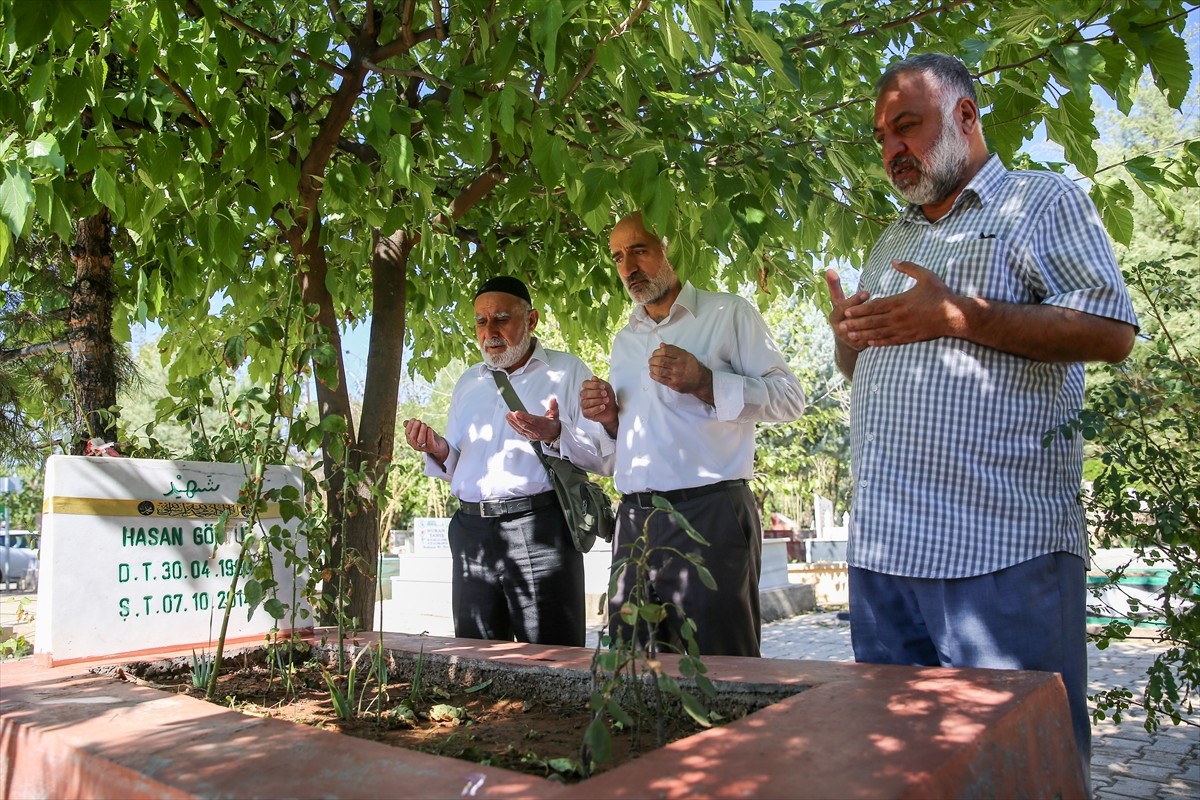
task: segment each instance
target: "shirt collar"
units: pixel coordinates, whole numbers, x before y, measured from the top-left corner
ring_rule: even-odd
[[[992,154],[955,199],[950,210],[942,219],[950,216],[972,199],[976,200],[980,206],[986,207],[999,190],[1008,173],[998,155]],[[904,211],[901,218],[908,222],[923,224],[931,224],[925,217],[919,205],[909,204]]]
[[[548,365],[548,359],[544,350],[539,340],[535,336],[533,339],[534,346],[532,354],[526,363],[510,374],[521,374],[531,367],[536,360]],[[481,362],[475,366],[481,376],[487,377],[490,372],[502,371],[491,367],[485,362]]]
[[[629,322],[632,329],[645,328],[653,328],[670,320],[677,318],[678,313],[685,312],[695,317],[698,304],[698,292],[689,281],[685,281],[668,314],[662,323],[656,323],[647,313],[643,305],[636,305],[630,316]]]

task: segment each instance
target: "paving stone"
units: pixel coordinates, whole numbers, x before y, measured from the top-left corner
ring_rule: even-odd
[[[1136,798],[1140,800],[1153,800],[1159,796],[1159,791],[1162,785],[1158,782],[1143,780],[1133,777],[1121,776],[1115,780],[1113,784],[1105,790],[1111,796],[1123,798]]]
[[[1185,754],[1196,748],[1195,740],[1191,741],[1160,736],[1153,741],[1153,747],[1155,751]]]
[[[1164,782],[1180,774],[1180,766],[1177,761],[1170,763],[1151,763],[1141,759],[1135,759],[1128,762],[1108,764],[1108,769],[1115,774],[1132,776],[1146,780]]]

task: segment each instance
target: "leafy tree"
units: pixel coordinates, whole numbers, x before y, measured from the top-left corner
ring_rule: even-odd
[[[626,307],[619,285],[602,257],[602,239],[615,211],[643,209],[650,223],[671,236],[670,257],[697,281],[811,292],[812,258],[841,257],[854,264],[895,210],[867,132],[872,82],[889,59],[909,50],[949,50],[962,56],[982,81],[992,148],[1010,159],[1041,122],[1084,176],[1096,173],[1093,83],[1124,107],[1145,67],[1175,108],[1187,90],[1190,65],[1181,33],[1190,6],[1180,0],[1110,6],[1090,0],[1015,0],[1001,9],[962,1],[876,3],[860,0],[789,4],[772,13],[755,12],[748,0],[619,3],[614,0],[102,0],[76,4],[0,0],[3,12],[0,181],[0,283],[19,289],[33,280],[34,264],[16,257],[16,241],[34,234],[74,242],[78,222],[107,214],[122,234],[113,238],[114,336],[124,340],[128,318],[160,322],[175,377],[239,368],[266,390],[264,410],[289,415],[295,410],[283,384],[316,376],[319,425],[291,429],[293,438],[321,451],[332,534],[325,569],[350,572],[348,615],[370,624],[380,489],[393,449],[397,393],[405,344],[424,376],[465,350],[458,306],[481,274],[519,274],[572,321],[567,338],[601,335]],[[338,323],[369,316],[372,322],[363,405],[356,414],[348,392]],[[1130,200],[1112,185],[1097,184],[1114,206]],[[217,294],[231,302],[218,315],[209,311]]]
[[[1137,199],[1130,208],[1131,236],[1119,254],[1140,318],[1142,339],[1127,362],[1116,367],[1098,367],[1089,392],[1089,404],[1075,428],[1091,439],[1086,474],[1093,484],[1088,503],[1100,547],[1129,547],[1139,562],[1168,569],[1160,606],[1131,604],[1133,619],[1119,618],[1105,626],[1098,639],[1101,648],[1130,635],[1134,621],[1160,626],[1159,638],[1170,646],[1156,657],[1140,697],[1123,685],[1108,688],[1093,697],[1099,718],[1111,713],[1118,719],[1131,705],[1144,709],[1146,727],[1153,730],[1163,718],[1194,725],[1200,686],[1200,463],[1200,235],[1196,170],[1200,160],[1200,131],[1195,96],[1182,115],[1170,111],[1147,85],[1136,94],[1137,104],[1129,117],[1111,116],[1112,143],[1102,151],[1113,163],[1107,170]],[[1108,577],[1118,588],[1129,564],[1116,568]]]

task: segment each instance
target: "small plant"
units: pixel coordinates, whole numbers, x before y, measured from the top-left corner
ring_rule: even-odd
[[[423,646],[422,640],[418,654],[413,676],[409,698],[409,705],[414,706],[420,701],[422,693],[422,674],[424,661]]]
[[[383,647],[368,646],[360,649],[354,657],[346,674],[346,684],[344,690],[333,674],[323,664],[320,668],[331,698],[335,711],[340,719],[349,720],[362,715],[378,704],[378,712],[383,718],[383,708],[387,698],[386,687],[388,679],[388,668],[386,652]],[[359,663],[367,652],[375,655],[368,661],[370,667],[362,681],[361,692],[359,692]],[[365,702],[372,680],[376,681],[379,691],[369,704]]]
[[[694,566],[701,581],[707,588],[716,590],[716,582],[698,554],[684,552],[676,548],[651,546],[648,533],[650,521],[655,513],[670,513],[690,538],[705,547],[708,543],[683,516],[663,497],[653,497],[655,508],[647,518],[641,534],[632,544],[629,555],[616,559],[612,565],[609,594],[615,593],[622,570],[634,569],[634,587],[619,613],[633,635],[629,642],[622,635],[602,635],[592,660],[593,691],[590,700],[592,718],[583,737],[580,770],[585,778],[590,774],[592,765],[606,763],[612,756],[611,726],[630,731],[636,744],[644,720],[653,721],[658,747],[667,744],[668,696],[676,698],[688,716],[703,727],[710,727],[716,718],[695,695],[664,670],[659,657],[659,648],[680,649],[658,640],[656,628],[672,611],[679,617],[682,642],[678,671],[707,697],[715,697],[715,689],[700,658],[695,623],[675,604],[653,602],[649,582],[651,557],[663,555],[685,559]],[[646,687],[651,691],[648,699],[643,695]]]
[[[214,654],[204,653],[198,654],[193,649],[192,656],[191,678],[193,687],[199,689],[206,689],[214,675],[216,663]]]
[[[32,653],[33,649],[32,645],[23,634],[18,634],[0,642],[0,657],[7,659],[10,658],[21,658]]]

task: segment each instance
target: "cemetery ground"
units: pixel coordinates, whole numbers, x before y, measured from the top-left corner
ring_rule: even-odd
[[[1195,727],[1166,725],[1151,733],[1145,730],[1138,714],[1130,713],[1120,725],[1108,720],[1093,723],[1092,789],[1096,800],[1163,800],[1200,797],[1200,736]],[[833,611],[820,611],[770,623],[763,630],[763,656],[786,659],[811,659],[846,662],[852,660],[848,625]],[[1147,635],[1114,644],[1104,651],[1089,647],[1089,678],[1092,692],[1123,683],[1136,692],[1144,684],[1146,669],[1163,646]],[[36,595],[2,591],[0,595],[0,625],[5,629],[4,638],[20,634],[32,641],[36,626]],[[573,733],[575,750],[583,731],[577,727]]]

